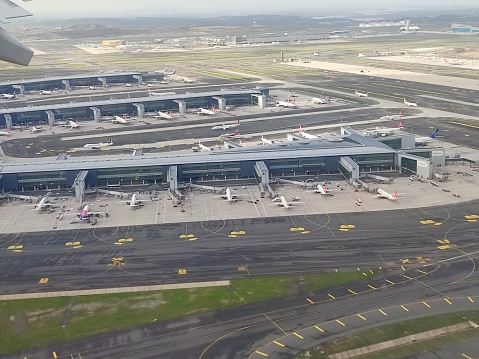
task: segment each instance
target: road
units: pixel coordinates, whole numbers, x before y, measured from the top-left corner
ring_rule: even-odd
[[[43,358],[54,349],[61,359],[80,353],[82,358],[229,358],[262,357],[255,350],[279,357],[328,339],[338,332],[342,335],[364,328],[402,319],[419,317],[450,311],[477,309],[477,305],[467,300],[467,296],[475,296],[475,254],[477,247],[478,223],[468,222],[464,215],[477,214],[477,201],[459,205],[364,214],[353,213],[312,216],[287,216],[279,218],[195,223],[94,230],[87,229],[72,233],[68,232],[8,235],[2,235],[0,270],[4,274],[0,286],[3,293],[47,291],[236,278],[248,276],[239,268],[247,265],[250,276],[269,275],[297,272],[312,272],[383,268],[382,275],[346,286],[266,303],[262,303],[128,330],[118,333],[47,347],[1,358]],[[118,255],[125,258],[125,267],[107,267],[110,260]],[[23,253],[13,253],[4,249],[12,243],[25,245]],[[65,248],[65,241],[80,240],[83,247],[75,250]],[[113,243],[118,239],[126,236],[135,240],[120,248]],[[448,239],[455,248],[439,250],[439,239]],[[227,237],[232,231],[244,230],[246,234],[237,239]],[[267,344],[278,338],[289,344],[285,347]],[[183,233],[194,233],[198,240],[179,239]],[[39,286],[38,281],[41,276],[50,278],[47,286]],[[424,225],[419,222],[429,218],[442,225]],[[310,233],[303,235],[290,229],[304,227]],[[338,229],[345,224],[355,225],[347,233]],[[178,276],[178,268],[188,269],[188,276]],[[319,332],[313,325],[319,325],[326,333]],[[361,312],[367,321],[354,316]],[[302,341],[293,332],[302,333]],[[410,311],[406,312],[399,305],[405,305]],[[337,318],[346,325],[338,325]],[[291,340],[291,334],[300,341]]]

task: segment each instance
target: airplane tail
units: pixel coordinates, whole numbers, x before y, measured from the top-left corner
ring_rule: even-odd
[[[402,111],[400,111],[398,115],[401,116],[403,115]]]
[[[439,131],[439,128],[437,128],[431,135],[430,137],[434,139],[435,139]]]
[[[111,138],[110,138],[107,143],[108,145],[112,145],[113,143]]]
[[[296,100],[295,98],[292,102],[293,105],[296,104]]]
[[[244,145],[241,140],[240,138],[239,143],[239,144],[242,148]]]
[[[405,98],[403,99],[405,104],[407,101],[405,97],[403,97]]]
[[[397,190],[395,190],[392,195],[393,198],[397,198]]]
[[[398,126],[396,127],[400,129],[404,128],[404,120],[402,120]]]
[[[299,132],[301,132],[301,133],[306,131],[302,128],[302,125],[299,125]]]
[[[173,110],[170,110],[169,115],[172,116],[173,112]]]
[[[239,125],[240,125],[240,120],[238,119],[236,123]]]

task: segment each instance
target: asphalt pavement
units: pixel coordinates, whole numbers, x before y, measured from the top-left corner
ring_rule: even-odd
[[[152,226],[87,229],[76,232],[33,233],[2,236],[0,270],[4,275],[0,284],[3,293],[48,291],[249,277],[240,267],[248,266],[249,276],[342,270],[384,270],[382,275],[346,286],[315,292],[266,303],[261,303],[137,328],[103,336],[40,348],[1,358],[44,358],[54,350],[63,359],[80,354],[82,358],[229,358],[261,357],[257,351],[281,358],[319,342],[362,329],[402,319],[413,318],[450,311],[477,309],[477,305],[467,299],[467,295],[476,298],[475,277],[475,253],[477,249],[477,223],[468,221],[466,215],[477,214],[478,201],[463,204],[365,214],[353,213],[306,216],[288,216],[277,218],[186,223]],[[123,255],[126,263],[122,269],[107,266],[111,258]],[[77,249],[65,249],[65,241],[80,240],[83,247]],[[24,244],[23,253],[14,253],[6,249],[12,243]],[[130,237],[134,240],[121,248],[113,243],[120,237]],[[179,237],[186,232],[193,233],[199,239],[193,242]],[[246,234],[238,238],[228,237],[232,230],[244,230]],[[451,244],[449,248],[441,249],[438,241],[447,237]],[[442,225],[424,225],[419,222],[427,217]],[[340,230],[343,224],[355,225],[354,229],[345,232]],[[275,340],[290,343],[284,347],[268,344]],[[47,286],[38,284],[39,277],[49,277]],[[310,232],[304,235],[290,229],[300,227]],[[188,269],[187,276],[178,276],[178,268]],[[356,313],[362,313],[366,320],[356,318]],[[313,328],[317,324],[325,333]],[[303,340],[293,334],[299,333]],[[403,304],[409,311],[400,308]]]

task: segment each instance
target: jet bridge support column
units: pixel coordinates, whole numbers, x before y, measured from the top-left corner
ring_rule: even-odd
[[[218,110],[224,111],[226,108],[226,99],[222,98],[223,97],[219,97],[213,96],[215,97],[211,97],[218,102],[218,107],[217,105]]]
[[[55,125],[55,117],[53,112],[51,111],[45,111],[47,115],[48,121],[49,126],[52,127]]]
[[[252,97],[256,98],[258,106],[263,109],[266,107],[266,97],[265,95],[261,95],[253,94]],[[252,102],[254,102],[253,100]]]
[[[178,170],[177,166],[169,166],[167,171],[167,175],[169,187],[168,192],[169,196],[171,197],[173,201],[175,206],[177,206],[183,199],[184,201],[184,195],[179,192],[178,187]]]
[[[178,104],[178,110],[180,114],[185,114],[186,112],[186,103],[184,101],[178,100],[174,100],[174,102]]]
[[[11,115],[7,114],[4,115],[6,123],[6,127],[7,131],[10,131],[12,127],[12,120]]]
[[[144,118],[145,113],[144,104],[138,103],[134,103],[133,105],[135,106],[137,110],[137,114],[139,118]]]
[[[17,93],[17,89],[20,95],[25,95],[26,91],[25,90],[25,86],[23,85],[12,85],[12,87],[15,91],[15,93]]]
[[[71,90],[70,85],[70,81],[68,80],[62,80],[62,83],[65,87],[65,91],[69,91]]]
[[[140,85],[141,85],[143,81],[142,79],[142,75],[133,75],[133,79],[136,79],[139,86]]]
[[[93,115],[94,121],[99,122],[101,122],[101,110],[99,108],[95,107],[91,107],[89,108],[93,111]]]
[[[270,185],[270,181],[269,170],[263,161],[257,161],[254,166],[255,171],[258,176],[260,180],[260,184],[259,185],[261,193],[261,197],[265,197],[263,196],[267,190],[272,198],[276,197],[276,193],[271,189]]]
[[[73,186],[75,190],[75,195],[77,202],[81,203],[84,201],[85,197],[85,187],[86,189],[85,182],[87,177],[89,173],[88,169],[85,171],[81,171],[77,176],[73,184]]]
[[[103,77],[99,77],[98,80],[101,84],[101,85],[104,90],[107,86],[107,79]]]

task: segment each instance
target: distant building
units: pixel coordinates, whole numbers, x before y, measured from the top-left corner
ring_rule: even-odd
[[[102,40],[102,45],[105,46],[113,46],[111,47],[126,45],[127,43],[126,41],[122,40]]]
[[[456,33],[479,33],[479,27],[474,27],[470,25],[458,24],[452,24],[451,27],[451,32]]]

